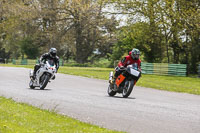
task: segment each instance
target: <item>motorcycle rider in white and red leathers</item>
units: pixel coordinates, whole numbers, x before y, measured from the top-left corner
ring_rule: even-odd
[[[141,72],[141,61],[139,57],[140,53],[140,51],[138,49],[134,48],[133,49],[133,50],[129,52],[129,55],[125,57],[119,62],[117,67],[115,69],[115,74],[113,80],[114,78],[113,83],[114,83],[117,77],[123,72],[123,68],[125,68],[129,65],[135,64],[136,66],[137,64],[138,70],[139,71]]]

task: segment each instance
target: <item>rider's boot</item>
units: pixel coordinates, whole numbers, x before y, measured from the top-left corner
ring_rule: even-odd
[[[37,79],[36,78],[36,73],[34,69],[33,76],[33,80]]]
[[[34,81],[36,79],[36,75],[34,73],[32,78],[33,78]]]
[[[109,82],[112,84],[114,84],[116,80],[117,77],[113,76],[113,79]]]

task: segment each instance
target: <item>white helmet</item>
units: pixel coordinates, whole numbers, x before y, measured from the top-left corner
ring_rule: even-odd
[[[131,52],[131,56],[134,60],[138,60],[139,59],[140,51],[138,49],[134,48],[133,49]]]

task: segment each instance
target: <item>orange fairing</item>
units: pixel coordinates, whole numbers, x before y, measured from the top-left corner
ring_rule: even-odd
[[[134,86],[136,84],[136,80],[134,80]]]
[[[124,81],[125,77],[121,74],[121,76],[120,74],[116,80],[116,84],[118,88],[120,84]]]

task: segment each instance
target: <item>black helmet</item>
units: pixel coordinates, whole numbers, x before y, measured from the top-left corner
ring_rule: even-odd
[[[49,55],[53,58],[57,57],[56,56],[57,51],[56,48],[50,48],[49,53]]]
[[[138,49],[134,48],[131,52],[131,56],[134,60],[138,60],[139,59],[140,51]]]

